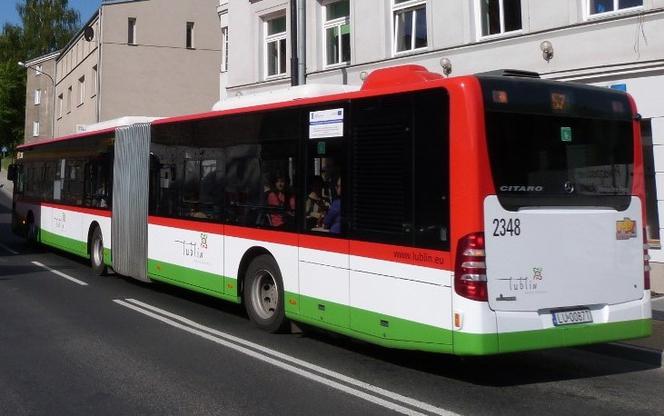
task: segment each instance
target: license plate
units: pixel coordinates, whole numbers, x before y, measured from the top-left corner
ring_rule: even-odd
[[[591,312],[587,309],[577,309],[579,310],[574,310],[558,311],[552,312],[552,317],[554,326],[570,325],[584,323],[592,323],[593,321]]]

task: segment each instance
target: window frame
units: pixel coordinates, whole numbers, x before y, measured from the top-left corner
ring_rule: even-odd
[[[186,28],[185,43],[186,49],[196,49],[195,44],[195,22],[190,21],[186,21]]]
[[[79,77],[78,82],[79,91],[78,98],[78,102],[77,107],[81,106],[84,104],[85,98],[85,90],[86,92],[85,83],[86,85],[85,79],[85,75]]]
[[[41,89],[35,89],[34,92],[34,105],[37,106],[41,104]]]
[[[285,11],[283,13],[263,18],[263,52],[264,76],[266,80],[279,79],[287,76],[289,72],[288,69],[288,20]],[[285,46],[284,57],[286,60],[285,72],[278,72],[274,74],[269,74],[268,57],[269,44],[273,43],[277,43],[277,49],[283,39],[285,42]],[[268,28],[269,22],[281,18],[285,19],[286,25],[285,31],[270,35],[268,32]],[[279,71],[281,67],[281,62],[280,53],[278,53],[277,67],[277,71]]]
[[[591,0],[584,0],[584,15],[586,20],[599,19],[603,18],[617,15],[622,14],[626,14],[641,10],[645,8],[644,0],[642,0],[642,4],[639,6],[624,8],[619,8],[619,0],[613,0],[613,9],[610,11],[598,13],[591,13]]]
[[[428,0],[408,0],[401,3],[396,3],[396,0],[391,0],[391,24],[392,40],[391,44],[392,50],[392,56],[399,56],[411,54],[428,50],[430,47],[430,39],[428,19],[429,19],[429,4]],[[424,9],[426,14],[427,20],[426,30],[427,34],[427,46],[415,48],[416,36],[412,36],[411,41],[411,48],[401,51],[397,51],[397,33],[399,28],[397,22],[397,15],[411,11],[415,12],[415,11],[420,9]],[[416,20],[417,13],[413,13],[413,33],[416,33]]]
[[[62,93],[58,95],[58,119],[61,119],[63,115],[64,101],[64,93]]]
[[[486,40],[503,37],[522,34],[524,31],[523,24],[524,26],[523,5],[521,2],[521,28],[519,29],[508,31],[505,30],[504,4],[504,0],[499,0],[499,10],[500,32],[498,33],[483,35],[482,18],[482,0],[475,0],[476,11],[475,16],[476,16],[477,38],[479,40]]]
[[[98,81],[97,79],[98,75],[98,67],[99,66],[95,65],[92,68],[91,79],[92,77],[92,87],[90,95],[90,99],[96,96],[97,95]]]
[[[67,114],[70,114],[72,110],[72,101],[73,87],[70,85],[67,90]]]
[[[37,119],[37,121],[33,121],[33,129],[32,136],[34,137],[38,137],[40,134],[40,123]]]
[[[137,45],[137,21],[136,17],[128,17],[128,32],[127,44],[130,45]]]
[[[345,25],[349,25],[350,35],[352,37],[351,15],[352,11],[350,7],[350,0],[347,0],[349,4],[349,12],[347,16],[329,20],[327,20],[327,6],[328,6],[345,0],[324,0],[321,4],[322,12],[321,14],[322,18],[321,25],[323,44],[322,50],[323,64],[323,68],[333,68],[346,66],[351,64],[352,56],[352,48],[349,44],[349,54],[350,58],[347,62],[342,60],[343,55],[342,44],[341,27]],[[328,43],[328,29],[331,29],[336,27],[339,31],[338,44],[338,63],[328,64],[328,51],[327,47]]]

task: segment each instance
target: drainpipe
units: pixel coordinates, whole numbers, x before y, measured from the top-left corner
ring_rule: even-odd
[[[306,84],[306,13],[305,0],[297,0],[297,30],[296,37],[297,35],[298,76],[298,85],[302,85]]]
[[[305,6],[305,0],[290,0],[290,7],[291,44],[291,86],[304,85],[306,82],[306,38],[305,15],[306,11]]]

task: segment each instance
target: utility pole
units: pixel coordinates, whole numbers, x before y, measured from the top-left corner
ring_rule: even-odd
[[[305,0],[290,0],[290,15],[291,37],[291,86],[302,85],[306,84],[306,13]]]

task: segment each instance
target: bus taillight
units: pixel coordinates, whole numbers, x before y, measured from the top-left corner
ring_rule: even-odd
[[[455,272],[455,291],[459,295],[472,300],[481,301],[488,301],[487,284],[485,253],[485,244],[484,233],[479,232],[467,235],[460,240],[458,245]]]
[[[650,290],[650,267],[649,263],[650,257],[648,253],[649,246],[645,228],[643,231],[643,238],[644,244],[643,242],[644,265],[644,290]]]

